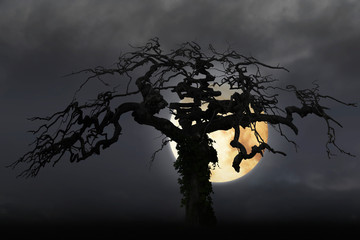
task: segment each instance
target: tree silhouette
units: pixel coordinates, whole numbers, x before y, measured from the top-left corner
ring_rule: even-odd
[[[246,57],[230,49],[220,53],[211,46],[204,52],[197,43],[189,42],[179,45],[177,49],[165,52],[161,48],[158,39],[154,38],[143,47],[133,47],[133,51],[120,56],[118,62],[111,68],[98,67],[84,70],[72,74],[87,72],[89,76],[79,89],[83,89],[92,78],[104,82],[104,76],[113,75],[119,76],[119,82],[127,86],[118,91],[119,86],[114,86],[112,90],[99,93],[95,100],[80,103],[75,96],[72,102],[63,110],[46,117],[33,117],[32,121],[39,120],[44,122],[35,130],[31,132],[37,137],[33,143],[33,150],[28,152],[10,166],[16,167],[19,163],[27,163],[26,168],[19,175],[26,177],[35,177],[41,168],[51,163],[55,165],[61,158],[66,158],[73,162],[78,162],[97,154],[117,142],[122,132],[120,117],[129,112],[138,124],[152,126],[166,136],[163,142],[162,148],[170,141],[175,141],[177,145],[178,157],[174,165],[180,176],[178,181],[183,198],[181,202],[185,208],[187,221],[194,225],[214,225],[216,220],[212,205],[212,185],[209,181],[211,168],[217,165],[217,151],[212,147],[213,140],[207,135],[213,131],[235,129],[234,139],[228,144],[239,151],[233,162],[234,171],[239,172],[241,161],[252,158],[256,154],[266,151],[285,155],[285,153],[274,149],[262,139],[256,128],[257,122],[266,122],[272,126],[289,142],[296,143],[288,138],[288,131],[283,130],[282,126],[286,126],[297,135],[298,129],[294,122],[294,115],[302,117],[313,114],[324,120],[327,127],[328,140],[325,146],[330,157],[333,147],[343,153],[351,155],[340,148],[335,141],[335,125],[342,126],[326,112],[327,108],[320,102],[327,100],[350,106],[356,106],[319,93],[319,86],[315,83],[312,89],[301,90],[292,85],[280,87],[271,75],[261,75],[264,70],[287,70],[283,67],[267,65],[252,57]],[[257,138],[258,142],[249,152],[239,140],[240,127],[250,127]],[[294,94],[298,102],[297,105],[280,107],[279,96],[286,93]],[[218,97],[223,93],[215,88],[221,86],[234,91],[222,101]],[[167,118],[159,116],[162,111],[173,114],[180,124],[177,126]],[[138,95],[137,101],[128,101],[130,96],[133,100]],[[191,100],[186,102],[178,101],[186,98]]]

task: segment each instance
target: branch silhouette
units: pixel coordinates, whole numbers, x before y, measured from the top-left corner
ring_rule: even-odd
[[[118,141],[122,132],[121,117],[125,114],[130,113],[136,123],[153,127],[167,137],[163,142],[162,148],[168,141],[175,141],[178,145],[179,157],[175,164],[180,176],[179,181],[184,198],[182,202],[186,207],[187,217],[190,222],[204,224],[213,223],[215,218],[213,213],[210,195],[212,191],[210,180],[209,164],[217,164],[217,154],[207,133],[222,130],[235,129],[234,139],[228,144],[239,150],[233,162],[234,171],[240,172],[240,162],[251,158],[258,153],[263,154],[265,150],[277,154],[287,155],[285,153],[274,149],[262,139],[256,128],[257,122],[266,122],[272,126],[288,141],[295,144],[280,127],[285,125],[296,135],[299,131],[294,120],[295,115],[301,118],[313,114],[326,122],[328,140],[325,147],[330,157],[332,146],[342,153],[352,155],[338,146],[335,136],[335,126],[342,127],[340,123],[330,116],[327,112],[329,108],[322,104],[325,100],[348,106],[356,106],[352,103],[346,103],[330,96],[319,94],[319,86],[316,82],[312,89],[299,89],[292,85],[280,87],[276,84],[277,80],[268,75],[261,75],[262,69],[289,71],[284,67],[267,65],[252,57],[246,57],[230,49],[219,53],[212,45],[205,52],[196,42],[186,42],[176,49],[165,52],[160,46],[159,39],[153,38],[143,47],[133,47],[133,51],[120,56],[118,61],[113,68],[98,67],[75,72],[70,75],[85,73],[89,75],[76,92],[74,98],[66,108],[47,117],[35,117],[29,120],[42,122],[38,129],[31,131],[35,137],[32,150],[26,153],[10,166],[15,167],[22,163],[27,163],[27,168],[21,172],[19,176],[30,177],[37,176],[41,168],[49,164],[54,165],[66,156],[72,162],[79,162],[99,153]],[[110,90],[99,93],[95,100],[81,103],[77,100],[77,94],[92,80],[98,80],[110,87],[103,78],[112,74],[119,78],[119,83]],[[252,128],[259,142],[248,152],[239,140],[240,130],[239,126]],[[297,103],[281,108],[278,97],[284,93],[294,94]],[[162,111],[171,112],[180,125],[176,126],[167,118],[159,117]],[[233,92],[224,101],[217,98],[223,94],[220,87],[225,87]],[[128,101],[130,96],[137,96],[139,101]],[[178,102],[186,98],[191,102]],[[206,109],[200,108],[207,103]]]

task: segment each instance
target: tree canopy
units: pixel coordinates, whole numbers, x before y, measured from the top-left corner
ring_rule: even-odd
[[[118,141],[122,133],[121,118],[125,113],[130,113],[136,123],[153,127],[166,136],[163,146],[169,141],[175,141],[178,145],[179,158],[174,164],[181,177],[179,181],[184,198],[183,205],[192,206],[191,202],[207,207],[202,214],[196,214],[195,218],[206,219],[207,214],[211,212],[211,185],[208,181],[210,175],[209,164],[217,164],[217,155],[212,145],[212,140],[207,134],[219,130],[235,129],[234,139],[228,144],[239,151],[233,162],[234,171],[239,171],[241,161],[252,158],[257,153],[263,154],[265,150],[274,153],[285,154],[264,141],[256,129],[256,123],[265,122],[271,125],[288,141],[296,145],[287,135],[282,126],[287,127],[296,135],[299,131],[295,121],[296,115],[302,118],[312,114],[322,119],[327,127],[327,136],[326,149],[330,157],[333,147],[343,153],[351,155],[337,145],[335,135],[335,126],[343,126],[327,113],[329,108],[325,105],[330,101],[349,106],[355,106],[355,104],[343,102],[331,96],[320,94],[318,85],[315,81],[311,89],[299,89],[293,85],[280,86],[272,75],[263,75],[264,71],[274,70],[289,71],[284,67],[267,65],[253,57],[247,57],[229,48],[222,52],[217,51],[211,44],[205,51],[196,42],[187,42],[180,45],[175,50],[165,51],[161,48],[158,38],[153,38],[143,47],[133,47],[133,51],[123,54],[111,68],[99,67],[86,69],[72,74],[86,73],[89,77],[80,85],[79,91],[86,87],[90,80],[98,80],[107,85],[105,76],[116,76],[119,82],[114,86],[109,86],[109,90],[98,93],[95,100],[80,102],[75,95],[66,108],[47,117],[33,117],[32,121],[37,120],[42,122],[39,127],[31,132],[35,135],[35,140],[32,144],[33,148],[11,165],[14,167],[21,163],[27,163],[27,168],[21,172],[20,176],[36,176],[41,168],[49,164],[55,165],[58,161],[64,158],[76,163],[98,154]],[[240,126],[252,128],[259,144],[252,147],[248,152],[239,140]],[[279,104],[279,96],[286,93],[295,96],[296,101],[290,105]],[[226,87],[234,92],[220,101],[219,97],[223,94],[217,87]],[[173,115],[179,123],[179,127],[159,113],[165,112]],[[198,188],[196,196],[191,192]],[[182,102],[183,98],[191,101]],[[207,108],[201,108],[205,103]]]

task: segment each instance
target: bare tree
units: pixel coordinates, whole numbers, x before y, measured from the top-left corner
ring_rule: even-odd
[[[326,123],[328,140],[325,146],[330,157],[333,148],[351,156],[335,143],[335,126],[342,126],[325,111],[329,109],[321,103],[326,100],[349,106],[355,106],[355,104],[346,103],[329,96],[319,94],[319,86],[315,83],[312,89],[301,90],[292,85],[281,87],[277,85],[277,80],[268,75],[262,75],[263,70],[287,70],[283,67],[267,65],[252,57],[246,57],[230,49],[220,53],[211,46],[205,51],[197,44],[193,42],[184,43],[174,50],[164,52],[160,46],[159,41],[155,38],[142,47],[133,47],[133,51],[122,55],[114,67],[110,68],[98,67],[81,71],[73,74],[85,72],[89,74],[85,82],[81,85],[80,90],[92,79],[97,79],[105,83],[104,77],[110,75],[118,76],[119,85],[110,90],[99,93],[95,100],[80,103],[75,96],[72,102],[63,110],[46,117],[33,117],[32,121],[39,120],[44,122],[33,133],[36,137],[32,149],[11,165],[14,167],[21,163],[26,163],[27,167],[21,172],[19,176],[32,177],[36,176],[41,168],[51,163],[55,165],[62,158],[70,159],[71,162],[78,162],[86,159],[117,142],[122,132],[120,117],[129,112],[138,124],[152,126],[166,136],[162,143],[162,148],[170,141],[176,141],[179,156],[174,165],[179,174],[180,191],[183,195],[182,204],[185,208],[187,221],[191,224],[210,225],[216,222],[211,200],[212,188],[209,169],[217,164],[217,153],[208,134],[215,131],[235,129],[234,139],[229,144],[239,151],[233,162],[234,171],[239,171],[241,161],[252,158],[255,154],[267,151],[284,155],[285,153],[274,149],[262,139],[256,128],[257,122],[266,122],[275,128],[281,136],[295,145],[295,142],[288,138],[288,132],[281,127],[286,126],[297,135],[298,129],[294,122],[294,114],[302,118],[310,114],[316,115]],[[254,146],[249,153],[239,140],[240,126],[252,128],[259,144]],[[291,93],[298,99],[296,105],[281,107],[278,101],[280,94]],[[224,86],[235,91],[225,100],[217,99],[223,92],[215,90],[215,86]],[[168,119],[160,116],[163,111],[173,114],[179,123],[178,127]],[[135,102],[127,101],[131,95],[139,96]],[[187,97],[191,102],[178,102]],[[208,104],[205,109],[200,108],[204,104]],[[126,87],[118,90],[121,84]]]

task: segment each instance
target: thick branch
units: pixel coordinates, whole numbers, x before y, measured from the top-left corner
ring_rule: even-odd
[[[233,128],[235,122],[244,128],[249,127],[251,123],[260,122],[267,122],[273,124],[282,124],[287,126],[293,130],[296,135],[298,133],[298,129],[288,118],[277,115],[257,114],[251,113],[251,114],[243,116],[240,118],[234,114],[226,116],[219,117],[213,120],[210,124],[206,123],[199,124],[194,127],[196,129],[206,129],[206,133],[209,133],[220,130],[228,130]]]
[[[235,171],[239,172],[240,170],[240,163],[244,160],[253,158],[255,155],[259,153],[259,154],[263,155],[263,151],[266,149],[273,153],[280,154],[281,154],[285,156],[287,155],[285,153],[280,151],[276,151],[270,147],[267,143],[263,142],[258,145],[254,145],[250,153],[248,153],[243,145],[237,141],[232,140],[231,145],[232,147],[240,149],[240,150],[237,156],[235,157],[232,165],[235,170]]]
[[[242,143],[239,142],[240,133],[240,129],[239,125],[236,125],[233,127],[235,131],[234,138],[230,143],[230,145],[234,148],[238,148],[239,152],[235,157],[232,165],[235,170],[235,171],[239,172],[240,170],[240,163],[244,160],[253,158],[255,155],[259,153],[259,154],[263,155],[264,150],[267,149],[271,152],[273,153],[277,153],[281,154],[285,156],[286,154],[282,152],[278,151],[276,151],[273,149],[266,143],[260,138],[258,138],[259,144],[259,145],[253,145],[250,153],[248,153],[245,147]],[[256,129],[254,129],[255,134],[258,134]]]
[[[138,123],[143,125],[147,125],[151,126],[160,131],[174,141],[177,142],[181,141],[183,137],[183,131],[174,125],[170,120],[163,118],[158,117],[151,114],[150,114],[144,106],[141,106],[135,110],[133,113],[134,120]]]

